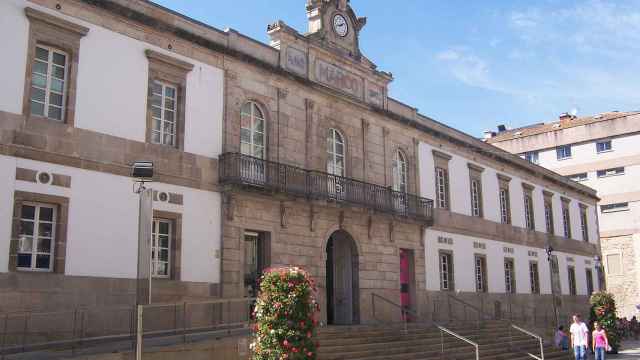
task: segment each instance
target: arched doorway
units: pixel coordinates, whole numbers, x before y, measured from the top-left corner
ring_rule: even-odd
[[[333,233],[328,240],[326,250],[326,260],[327,318],[328,324],[341,325],[349,325],[359,323],[359,298],[358,253],[356,245],[351,235],[341,229]]]

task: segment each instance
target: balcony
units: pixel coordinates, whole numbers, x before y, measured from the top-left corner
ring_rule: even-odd
[[[246,186],[268,192],[282,193],[310,199],[331,201],[363,207],[385,213],[413,219],[431,225],[433,220],[433,204],[432,200],[409,194],[395,191],[385,187],[327,173],[318,171],[307,170],[297,167],[260,159],[237,153],[226,153],[220,156],[220,183],[224,185],[233,185]]]

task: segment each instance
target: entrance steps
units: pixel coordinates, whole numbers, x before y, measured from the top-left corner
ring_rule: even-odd
[[[320,329],[318,333],[319,348],[318,360],[426,360],[430,359],[475,360],[475,347],[448,334],[444,334],[433,325],[419,324],[409,324],[406,334],[402,325],[391,325],[349,326],[343,327],[333,326]],[[510,323],[502,321],[487,321],[478,329],[476,323],[466,326],[461,324],[447,326],[448,329],[478,344],[481,360],[530,360],[535,359],[526,353],[540,357],[539,341],[510,327]],[[571,354],[546,345],[544,350],[545,360],[572,360]]]

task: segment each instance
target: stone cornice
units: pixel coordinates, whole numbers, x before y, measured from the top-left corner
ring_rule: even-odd
[[[40,21],[76,34],[82,37],[88,34],[89,28],[79,25],[46,13],[33,8],[27,7],[24,9],[26,17],[31,20]]]
[[[550,243],[556,251],[572,254],[592,257],[598,253],[598,247],[594,244],[560,237],[537,231],[533,231],[508,224],[503,224],[481,218],[456,213],[441,209],[434,209],[435,216],[433,230],[446,232],[502,242],[517,245],[527,246],[536,248],[543,249]]]

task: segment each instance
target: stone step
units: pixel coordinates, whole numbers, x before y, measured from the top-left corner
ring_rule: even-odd
[[[475,360],[475,352],[472,346],[459,339],[449,335],[442,336],[440,330],[426,324],[408,324],[406,334],[402,325],[381,326],[375,325],[321,328],[319,332],[320,347],[318,351],[318,360],[424,360],[428,359]],[[479,344],[480,356],[481,360],[529,360],[533,359],[526,353],[539,354],[539,344],[536,339],[512,329],[507,321],[488,321],[480,328],[466,324],[449,324],[447,328]],[[545,346],[545,360],[567,360],[572,358],[569,353]],[[442,356],[443,339],[446,353]],[[511,344],[509,334],[513,335]]]

